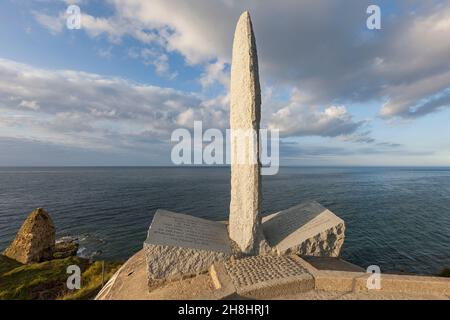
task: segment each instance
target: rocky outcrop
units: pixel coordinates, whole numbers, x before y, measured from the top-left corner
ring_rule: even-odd
[[[52,259],[55,245],[55,226],[48,213],[41,208],[38,208],[32,212],[22,225],[11,245],[4,251],[4,255],[8,257],[24,264],[34,263]]]
[[[56,259],[61,259],[77,255],[78,247],[79,249],[79,244],[74,241],[61,241],[56,243],[55,248],[53,254],[53,258]]]

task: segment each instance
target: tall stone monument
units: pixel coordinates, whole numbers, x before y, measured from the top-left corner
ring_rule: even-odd
[[[272,214],[262,220],[260,216],[261,202],[261,164],[259,158],[259,135],[261,112],[261,96],[258,69],[258,62],[255,38],[249,13],[244,11],[237,24],[233,46],[231,74],[231,104],[230,108],[231,144],[231,194],[229,224],[217,222],[159,209],[154,216],[143,246],[147,264],[147,273],[149,288],[157,286],[166,281],[199,274],[207,271],[210,266],[218,262],[233,261],[232,257],[239,260],[249,255],[264,255],[261,259],[270,261],[268,268],[272,270],[270,264],[282,264],[283,259],[273,260],[268,254],[283,256],[291,254],[323,256],[338,256],[344,240],[345,225],[343,221],[318,203],[309,202]]]
[[[261,203],[261,183],[259,153],[259,135],[261,112],[261,98],[256,43],[251,20],[249,13],[246,11],[241,15],[237,24],[234,39],[232,57],[230,94],[231,98],[230,118],[231,140],[231,195],[229,225],[229,235],[242,253],[249,254],[256,254],[263,250],[265,243],[261,225],[261,220],[259,216]]]

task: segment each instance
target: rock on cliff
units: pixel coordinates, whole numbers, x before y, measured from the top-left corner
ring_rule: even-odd
[[[53,253],[53,258],[56,259],[62,259],[73,256],[76,256],[79,248],[79,244],[74,241],[69,240],[65,241],[56,241],[55,247]]]
[[[9,247],[5,250],[4,255],[8,257],[24,264],[28,264],[52,259],[55,245],[55,227],[53,222],[48,213],[41,208],[38,208],[32,212],[22,225],[14,240]]]

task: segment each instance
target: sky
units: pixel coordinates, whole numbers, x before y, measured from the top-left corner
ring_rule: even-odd
[[[0,166],[136,166],[171,165],[171,133],[178,128],[192,129],[194,121],[203,121],[203,129],[214,128],[224,130],[229,127],[229,85],[232,41],[236,23],[243,10],[250,10],[258,49],[262,95],[262,127],[281,130],[280,152],[282,165],[367,166],[449,166],[450,159],[450,1],[268,0],[2,0],[0,4]],[[368,5],[378,5],[381,10],[381,30],[369,30],[366,25]],[[81,29],[67,29],[67,9],[73,3],[81,8]]]

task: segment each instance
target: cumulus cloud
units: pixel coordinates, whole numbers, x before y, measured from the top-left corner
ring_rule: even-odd
[[[146,44],[158,45],[166,51],[176,51],[185,57],[187,63],[207,65],[201,85],[209,85],[211,81],[223,82],[220,70],[222,63],[229,63],[234,26],[237,18],[245,8],[251,11],[256,31],[261,64],[262,79],[280,86],[299,87],[309,95],[313,104],[330,105],[340,105],[355,102],[380,101],[380,115],[386,118],[401,117],[405,118],[418,117],[449,106],[447,90],[450,86],[450,36],[450,1],[446,0],[425,2],[417,1],[398,3],[395,9],[386,10],[388,1],[378,2],[382,9],[382,31],[365,30],[366,10],[371,1],[365,0],[326,1],[294,0],[275,1],[265,0],[246,2],[234,0],[221,1],[193,0],[187,2],[183,0],[110,0],[115,12],[111,17],[94,17],[87,14],[83,15],[83,27],[92,38],[104,35],[114,42],[120,41],[126,34]],[[39,22],[53,32],[60,30],[59,25],[42,16],[36,16]],[[211,64],[211,60],[218,60],[220,64]]]
[[[223,61],[216,61],[211,63],[210,63],[205,66],[205,71],[201,74],[200,81],[203,88],[207,88],[217,83],[223,86],[224,88],[229,89],[230,85],[230,75],[226,67],[226,63]]]
[[[61,14],[55,17],[56,16],[54,16],[39,12],[34,12],[33,15],[37,22],[46,28],[53,34],[58,34],[62,32],[64,27],[64,15]]]
[[[133,47],[128,50],[129,57],[142,60],[144,64],[148,66],[151,65],[155,68],[155,71],[158,75],[166,77],[172,80],[177,77],[177,72],[171,72],[169,62],[169,58],[167,54],[158,51],[154,49],[146,48],[139,48]]]
[[[263,126],[280,129],[283,137],[319,136],[332,138],[333,144],[343,142],[350,146],[365,144],[362,149],[303,147],[303,155],[342,155],[390,153],[396,155],[409,154],[400,144],[378,141],[373,138],[367,121],[356,120],[349,110],[352,103],[378,102],[380,116],[391,122],[394,117],[404,122],[450,107],[450,0],[398,2],[394,7],[387,1],[377,1],[382,9],[382,31],[370,31],[365,28],[369,0],[281,0],[242,1],[238,0],[109,0],[111,16],[96,16],[82,8],[82,28],[92,39],[105,38],[113,46],[125,43],[124,39],[133,38],[133,47],[128,51],[129,57],[141,60],[162,77],[174,78],[176,73],[171,69],[169,55],[180,54],[188,65],[201,65],[199,81],[203,91],[195,94],[169,89],[137,84],[127,80],[66,70],[50,71],[4,61],[0,65],[0,108],[7,111],[0,118],[3,127],[27,128],[26,132],[46,140],[102,148],[110,146],[132,150],[138,146],[147,148],[167,138],[173,128],[181,126],[189,127],[194,120],[202,120],[210,127],[224,128],[228,126],[228,88],[232,38],[236,20],[245,8],[251,11],[257,39],[263,94]],[[54,35],[65,33],[65,12],[52,14],[35,11],[35,19]],[[218,84],[225,88],[218,96],[205,98],[207,89]]]
[[[414,82],[406,82],[390,86],[384,90],[389,99],[383,106],[380,113],[382,117],[387,118],[398,116],[405,118],[415,118],[438,110],[450,106],[450,71],[443,73],[439,73]]]
[[[39,110],[39,104],[34,100],[29,101],[25,100],[21,101],[23,102],[20,102],[19,106],[22,107],[34,110]]]
[[[134,83],[125,79],[101,76],[97,74],[67,70],[46,70],[0,58],[0,96],[1,126],[0,135],[17,138],[17,132],[24,139],[34,139],[40,143],[111,152],[115,150],[153,150],[158,146],[170,146],[169,140],[173,130],[182,127],[191,129],[195,120],[202,120],[204,128],[215,128],[224,129],[228,127],[229,94],[225,94],[212,98],[206,98],[201,95],[183,92],[172,89]],[[356,134],[363,123],[354,121],[345,107],[330,106],[322,110],[303,106],[304,97],[295,89],[289,103],[269,116],[269,127],[281,129],[283,136],[301,136],[314,135],[332,137]],[[264,96],[270,100],[270,93]],[[31,145],[28,141],[24,146]],[[166,150],[166,155],[171,154]]]
[[[355,122],[347,110],[345,106],[330,106],[321,111],[318,107],[303,104],[304,98],[299,90],[294,90],[291,96],[288,104],[277,111],[269,118],[269,128],[274,129],[279,129],[282,136],[315,136],[334,137],[350,135],[356,132],[365,122]]]
[[[39,138],[48,141],[90,147],[108,148],[137,146],[158,141],[168,142],[172,131],[180,126],[191,127],[194,120],[202,120],[206,126],[217,127],[226,127],[227,109],[222,103],[226,100],[215,99],[209,100],[199,95],[179,91],[172,89],[134,83],[123,79],[100,76],[96,74],[66,70],[46,70],[0,58],[0,104],[2,128],[19,128],[24,126],[28,129],[22,133],[29,138]]]

